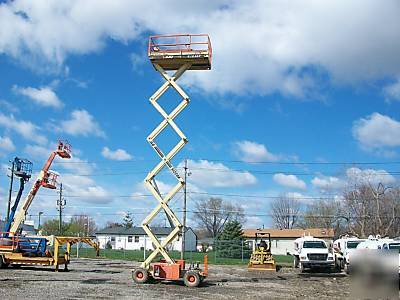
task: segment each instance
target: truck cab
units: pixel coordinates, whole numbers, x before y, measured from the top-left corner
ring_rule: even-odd
[[[352,253],[355,251],[357,247],[360,243],[365,241],[365,239],[360,239],[356,237],[344,236],[334,241],[333,245],[334,255],[335,266],[338,271],[345,270],[348,274],[348,270],[351,252]]]
[[[312,270],[317,268],[324,269],[331,269],[334,265],[334,257],[325,241],[322,239],[315,238],[311,236],[305,236],[295,240],[294,245],[295,250],[293,254],[294,260],[294,268],[300,268],[303,273],[306,268]]]

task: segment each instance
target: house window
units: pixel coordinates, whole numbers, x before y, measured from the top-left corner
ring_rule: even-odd
[[[139,241],[139,236],[135,236],[135,243],[138,243]]]
[[[111,242],[115,242],[115,237],[111,237]]]
[[[131,243],[132,241],[133,236],[132,238],[132,236],[128,236],[128,242]]]

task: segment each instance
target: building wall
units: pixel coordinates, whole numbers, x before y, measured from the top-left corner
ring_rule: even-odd
[[[146,235],[128,235],[107,235],[99,234],[96,236],[100,244],[100,249],[105,249],[107,242],[110,241],[113,249],[138,250],[142,250],[146,247],[146,250],[153,250],[153,245],[151,239]],[[195,251],[197,244],[197,238],[192,230],[187,230],[185,237],[185,247],[186,251]],[[173,251],[171,250],[181,251],[181,241],[179,237],[169,246],[168,250]],[[165,240],[165,236],[158,236],[159,241],[162,242]]]

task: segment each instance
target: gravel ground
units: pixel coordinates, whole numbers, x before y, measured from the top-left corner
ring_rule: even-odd
[[[49,268],[9,268],[0,270],[0,289],[3,299],[27,298],[32,299],[52,299],[56,298],[65,299],[106,299],[110,298],[129,299],[226,299],[288,299],[299,298],[332,299],[339,295],[342,299],[349,295],[349,277],[343,274],[331,273],[310,273],[300,274],[298,270],[283,267],[278,273],[247,271],[245,266],[210,266],[209,271],[210,275],[199,288],[188,288],[179,282],[164,282],[153,284],[136,285],[131,278],[131,270],[133,266],[139,264],[125,261],[101,259],[97,260],[85,259],[76,259],[71,262],[70,271],[56,273]]]

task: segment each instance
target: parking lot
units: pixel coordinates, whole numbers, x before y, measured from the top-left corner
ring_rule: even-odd
[[[285,268],[276,273],[260,272],[249,272],[245,266],[219,266],[211,265],[209,270],[210,274],[207,280],[198,288],[188,288],[180,283],[166,282],[154,284],[136,285],[131,279],[131,268],[138,263],[119,260],[93,259],[78,259],[72,261],[69,272],[54,272],[49,268],[12,268],[2,269],[0,273],[0,288],[3,298],[12,299],[20,298],[47,299],[59,298],[64,299],[75,299],[94,298],[99,299],[118,298],[155,299],[232,299],[245,298],[278,299],[311,298],[319,299],[348,298],[350,287],[350,278],[344,274],[332,273],[310,273],[300,274],[297,269]]]

